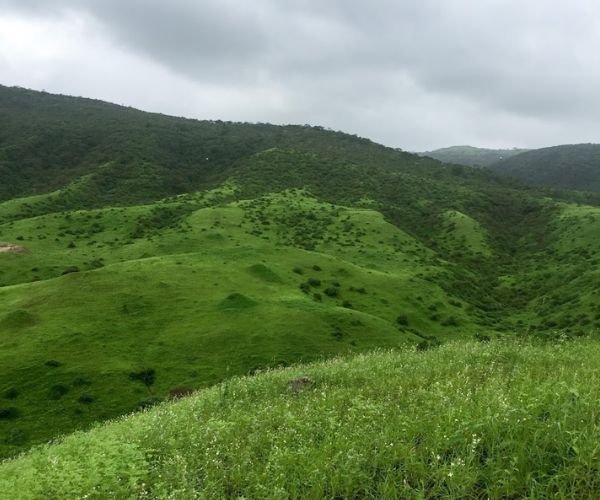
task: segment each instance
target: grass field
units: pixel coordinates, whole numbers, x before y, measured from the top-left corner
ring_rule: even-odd
[[[3,286],[0,290],[0,385],[1,409],[14,412],[0,420],[0,450],[6,457],[27,446],[167,398],[173,389],[206,387],[234,375],[248,374],[263,368],[324,358],[340,354],[455,337],[458,324],[461,336],[472,336],[481,329],[461,301],[449,295],[430,278],[444,271],[444,264],[419,242],[385,221],[378,211],[353,209],[322,203],[298,190],[248,201],[226,202],[201,208],[207,197],[185,197],[155,205],[50,214],[6,223],[0,227],[0,239],[17,242],[28,252],[0,254]],[[130,378],[129,374],[152,369],[156,378],[151,387]]]
[[[148,498],[442,498],[596,498],[599,487],[599,431],[596,400],[600,385],[600,343],[589,341],[542,345],[499,341],[487,343],[455,342],[424,352],[409,348],[288,368],[244,378],[235,378],[178,402],[163,405],[83,433],[77,433],[0,465],[0,496],[14,498]]]

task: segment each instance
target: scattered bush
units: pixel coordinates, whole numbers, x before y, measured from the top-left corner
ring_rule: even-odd
[[[335,297],[339,296],[339,291],[337,288],[333,287],[328,287],[324,290],[324,294],[330,297]]]
[[[46,365],[44,366],[55,368],[62,366],[62,363],[58,362],[60,361],[53,360],[49,360],[44,363]]]

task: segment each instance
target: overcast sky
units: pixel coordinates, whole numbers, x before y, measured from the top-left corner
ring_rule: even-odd
[[[0,0],[0,83],[66,94],[98,98],[143,109],[194,118],[277,123],[310,123],[361,135],[393,147],[416,151],[462,143],[486,147],[538,147],[563,143],[600,142],[600,1],[591,0]]]

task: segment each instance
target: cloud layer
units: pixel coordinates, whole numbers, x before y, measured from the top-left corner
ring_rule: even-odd
[[[517,0],[375,0],[368,2],[353,0],[254,0],[247,2],[240,0],[102,0],[0,0],[0,83],[101,98],[155,111],[200,118],[318,124],[363,135],[388,145],[411,150],[422,150],[454,144],[532,147],[571,142],[598,142],[600,101],[600,4],[594,1]]]

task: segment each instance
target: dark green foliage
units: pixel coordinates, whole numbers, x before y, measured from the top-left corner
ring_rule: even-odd
[[[323,293],[329,297],[338,297],[339,295],[339,289],[331,286],[324,289]]]
[[[451,316],[446,318],[441,322],[442,326],[451,327],[455,327],[459,325],[459,322],[457,318],[453,316]]]
[[[14,446],[21,446],[26,443],[27,439],[27,435],[23,430],[19,429],[11,429],[4,440],[6,444]]]
[[[600,192],[600,144],[578,144],[549,147],[526,152],[499,162],[490,167],[499,174],[513,177],[534,185],[544,186],[557,189],[565,189]]]
[[[314,278],[310,278],[307,282],[309,286],[314,287],[320,287],[321,285],[321,280]]]
[[[78,266],[70,266],[66,268],[65,268],[62,274],[65,275],[73,273],[77,273],[81,271],[80,270]]]
[[[3,397],[6,399],[13,400],[17,398],[19,396],[20,392],[17,388],[13,387],[4,392]]]
[[[7,408],[0,408],[0,421],[5,420],[13,420],[19,417],[20,413],[18,409],[15,407],[9,407]]]
[[[144,369],[137,372],[129,372],[129,379],[133,381],[138,381],[142,383],[150,390],[150,387],[154,384],[156,376],[156,371],[152,368]]]
[[[408,315],[402,314],[398,316],[396,320],[397,324],[401,326],[408,326],[409,324],[409,320],[407,316]]]
[[[78,402],[84,404],[89,404],[93,403],[96,399],[93,395],[86,393],[84,394],[83,394],[78,398]]]
[[[63,364],[56,360],[49,360],[45,362],[44,365],[48,367],[55,368],[59,367]]]
[[[48,395],[49,399],[55,400],[59,400],[69,392],[69,388],[66,386],[62,384],[56,384],[52,386],[51,386],[49,390]]]

